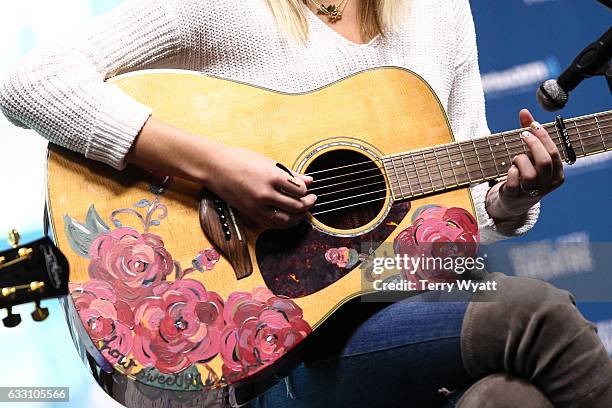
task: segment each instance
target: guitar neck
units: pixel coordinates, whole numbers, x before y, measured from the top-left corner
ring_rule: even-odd
[[[466,141],[451,143],[413,151],[396,154],[384,157],[383,162],[395,200],[401,200],[465,187],[471,184],[489,181],[505,176],[512,163],[512,159],[519,154],[529,152],[519,135],[524,129],[516,129]],[[612,111],[599,113],[563,120],[567,134],[577,158],[583,157],[612,150]],[[572,162],[572,157],[567,156],[563,134],[555,122],[541,125],[546,129],[557,146],[563,160]]]

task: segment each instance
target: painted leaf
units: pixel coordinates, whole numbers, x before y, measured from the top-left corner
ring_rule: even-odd
[[[136,208],[143,208],[148,206],[151,204],[149,200],[147,199],[143,199],[134,204]]]
[[[86,224],[90,231],[94,232],[98,234],[109,231],[110,229],[109,227],[103,220],[97,212],[94,205],[91,205],[88,210],[86,218]]]
[[[71,247],[77,254],[86,258],[89,258],[89,251],[91,244],[101,233],[109,231],[110,229],[98,214],[93,204],[89,209],[87,213],[85,225],[79,222],[68,215],[64,215],[64,224],[65,232]]]

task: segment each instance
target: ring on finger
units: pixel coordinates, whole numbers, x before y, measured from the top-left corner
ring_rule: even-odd
[[[274,209],[271,216],[270,217],[271,220],[274,220],[278,212],[278,209]]]
[[[537,197],[540,193],[539,189],[531,189],[525,188],[522,182],[520,182],[519,185],[522,192],[523,192],[530,197]]]

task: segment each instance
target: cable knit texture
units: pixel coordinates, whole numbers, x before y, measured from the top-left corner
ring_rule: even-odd
[[[447,111],[455,138],[461,140],[489,134],[485,116],[484,98],[479,73],[474,26],[468,0],[411,0],[402,12],[399,28],[362,45],[352,43],[330,29],[316,16],[308,10],[309,40],[304,46],[285,38],[279,30],[266,0],[251,0],[238,4],[230,0],[205,1],[199,0],[127,0],[113,11],[92,21],[87,27],[68,34],[53,43],[35,51],[9,73],[0,86],[0,108],[14,124],[34,129],[52,142],[119,169],[125,167],[125,158],[135,138],[151,113],[151,109],[139,103],[104,80],[118,74],[149,68],[178,68],[198,71],[286,92],[302,92],[317,88],[364,69],[380,66],[400,66],[418,73],[432,86]],[[523,225],[500,231],[483,207],[488,185],[482,184],[471,189],[484,243],[527,232],[538,219],[539,205],[530,210]]]

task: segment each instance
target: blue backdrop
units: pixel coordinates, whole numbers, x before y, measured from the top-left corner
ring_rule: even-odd
[[[479,49],[479,58],[487,104],[487,117],[492,133],[519,127],[517,113],[523,107],[530,109],[539,122],[554,121],[554,115],[539,108],[534,97],[537,87],[543,80],[556,77],[586,45],[598,38],[610,27],[612,13],[595,0],[517,0],[497,2],[472,0],[471,4],[475,20]],[[603,323],[612,319],[612,303],[606,303],[601,300],[612,300],[612,251],[611,236],[612,222],[609,217],[612,194],[612,156],[606,154],[580,160],[573,166],[566,166],[566,184],[543,200],[540,219],[532,231],[523,237],[487,248],[490,269],[523,275],[536,276],[577,292],[581,308],[588,317],[601,323],[602,335],[610,340],[609,324]],[[604,77],[597,77],[584,81],[571,95],[567,107],[560,113],[565,117],[577,116],[611,109],[612,99]]]

